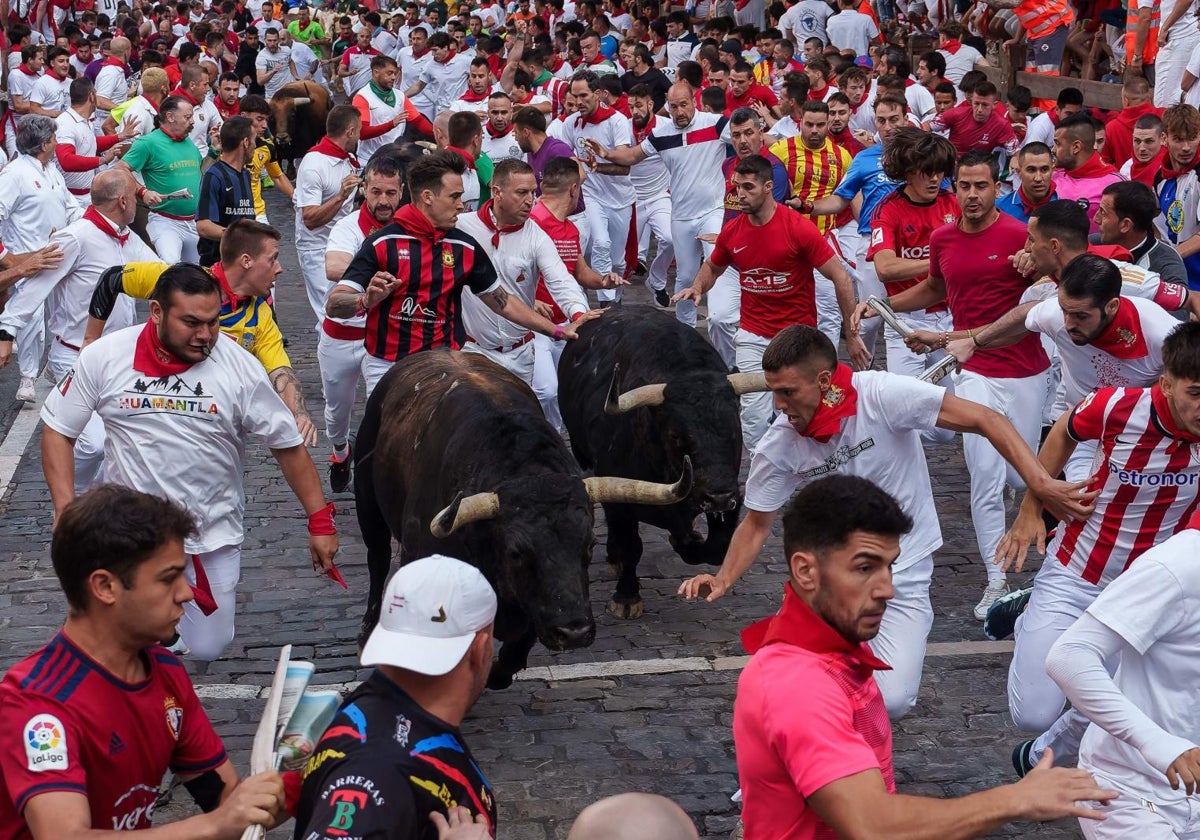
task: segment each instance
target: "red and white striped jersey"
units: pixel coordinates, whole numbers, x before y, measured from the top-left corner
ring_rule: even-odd
[[[1104,388],[1094,391],[1072,411],[1067,432],[1077,441],[1093,440],[1099,442],[1089,490],[1101,490],[1092,516],[1060,527],[1048,553],[1089,582],[1105,586],[1148,549],[1184,528],[1200,502],[1200,442],[1176,427],[1162,390],[1157,385],[1146,389]]]

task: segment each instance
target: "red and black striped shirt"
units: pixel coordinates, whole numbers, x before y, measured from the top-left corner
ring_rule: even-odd
[[[457,349],[464,338],[461,325],[461,291],[465,285],[478,295],[493,290],[500,282],[489,258],[472,237],[456,228],[434,236],[418,233],[401,221],[394,221],[366,239],[339,283],[364,292],[376,272],[385,271],[396,277],[399,282],[392,294],[370,310],[367,316],[365,345],[367,352],[378,358],[393,361],[424,350],[447,347]]]

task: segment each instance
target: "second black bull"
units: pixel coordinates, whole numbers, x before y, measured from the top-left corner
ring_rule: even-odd
[[[717,351],[696,330],[649,306],[623,305],[580,327],[578,340],[567,343],[560,360],[558,400],[578,464],[598,475],[656,482],[673,481],[684,458],[690,458],[694,473],[692,489],[682,501],[664,506],[603,503],[608,528],[607,551],[609,563],[619,567],[619,581],[608,611],[620,618],[638,618],[644,610],[636,568],[642,553],[639,522],[665,529],[676,553],[688,564],[722,563],[738,521],[742,498],[738,479],[743,450],[738,395],[767,389],[761,374],[729,374]],[[707,536],[694,529],[695,521],[702,513],[707,521]]]

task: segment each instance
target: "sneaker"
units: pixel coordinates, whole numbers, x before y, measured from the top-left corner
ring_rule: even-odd
[[[335,454],[330,456],[329,477],[331,492],[336,493],[346,492],[350,484],[352,469],[352,453],[348,446],[345,458],[339,460]]]
[[[988,610],[995,601],[1009,592],[1008,584],[1002,580],[1000,581],[990,582],[985,589],[982,597],[974,609],[974,614],[975,618],[982,621],[986,618]]]
[[[20,401],[31,402],[36,401],[35,382],[34,377],[21,376],[19,386],[16,392],[16,399]]]
[[[1011,592],[996,599],[987,610],[984,620],[984,632],[988,639],[998,641],[1009,637],[1014,631],[1016,621],[1025,609],[1031,596],[1032,587]]]
[[[176,631],[171,638],[162,642],[163,646],[172,653],[180,657],[188,656],[191,652],[182,641],[180,634]]]
[[[646,276],[648,273],[648,269],[646,263],[639,259],[633,273],[636,276]]]
[[[665,309],[669,308],[671,303],[671,298],[665,287],[664,288],[653,290],[654,300],[658,307]]]
[[[1012,764],[1019,778],[1024,778],[1033,768],[1033,763],[1030,755],[1034,740],[1026,740],[1021,742],[1013,749],[1012,756]]]

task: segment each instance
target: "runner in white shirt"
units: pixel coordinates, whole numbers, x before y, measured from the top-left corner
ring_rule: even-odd
[[[508,159],[525,161],[525,154],[517,143],[512,122],[513,114],[513,105],[511,97],[502,91],[497,91],[490,95],[487,102],[488,118],[483,125],[482,151],[496,164]]]
[[[219,131],[224,121],[212,100],[211,91],[208,85],[206,72],[198,65],[187,65],[182,68],[180,85],[174,93],[184,96],[193,106],[193,122],[189,137],[200,153],[202,157],[208,156],[211,146],[219,151]]]
[[[359,173],[361,168],[354,154],[358,146],[361,128],[361,116],[358,110],[349,105],[332,108],[326,120],[326,137],[304,156],[298,168],[294,194],[296,248],[309,302],[317,319],[315,323],[318,331],[325,318],[325,301],[333,286],[326,277],[325,251],[329,235],[335,223],[352,212],[354,195],[360,182]]]
[[[366,313],[347,319],[324,318],[318,337],[317,353],[325,402],[324,417],[327,436],[333,448],[329,472],[331,490],[336,493],[343,492],[350,486],[353,459],[349,439],[353,409],[365,358]],[[331,229],[325,252],[325,272],[330,288],[335,288],[366,238],[390,222],[401,200],[404,188],[395,160],[388,156],[378,156],[362,170],[364,201],[357,212],[342,217]]]
[[[63,48],[53,48],[48,51],[45,72],[35,83],[27,96],[31,112],[54,118],[58,116],[69,107],[70,101],[69,87],[72,81],[69,75],[69,52]]]
[[[293,81],[290,62],[291,53],[290,49],[281,45],[279,31],[268,30],[265,40],[265,46],[258,54],[255,60],[255,65],[258,84],[263,85],[265,90],[264,97],[269,100],[286,84]]]
[[[630,167],[630,178],[637,196],[635,217],[637,230],[639,260],[644,262],[648,256],[651,232],[658,242],[655,257],[648,267],[646,282],[659,306],[665,309],[670,306],[670,296],[666,290],[666,278],[674,253],[671,236],[672,215],[670,177],[662,156],[655,154]],[[647,85],[636,85],[629,91],[628,100],[632,116],[635,143],[640,145],[662,122],[655,113],[653,95]]]
[[[398,59],[401,69],[400,80],[417,80],[426,66],[433,61],[433,53],[428,47],[429,31],[423,26],[417,26],[410,35],[410,43],[399,51]],[[433,111],[434,105],[433,100],[423,91],[409,98],[427,119],[432,120],[435,115]]]
[[[137,134],[131,125],[125,125],[118,134],[98,136],[93,125],[96,108],[96,97],[93,83],[85,78],[78,78],[71,83],[72,99],[69,107],[55,120],[57,143],[55,153],[65,184],[78,203],[89,203],[92,183],[98,171],[120,157],[129,147],[129,140]]]
[[[821,0],[801,0],[788,9],[780,19],[777,25],[783,36],[800,45],[810,37],[818,37],[824,45],[829,42],[826,30],[826,22],[834,13],[829,4]]]
[[[283,23],[274,17],[274,6],[270,3],[264,3],[261,11],[262,17],[252,22],[251,26],[257,30],[261,42],[266,43],[266,39],[267,33],[272,31],[279,33],[285,29]]]
[[[829,43],[841,50],[852,49],[857,56],[869,55],[870,44],[877,41],[880,33],[872,18],[857,11],[859,0],[839,0],[839,12],[826,20],[826,30]]]
[[[428,40],[433,59],[426,64],[416,80],[409,79],[410,85],[405,91],[405,95],[411,98],[424,93],[433,104],[433,113],[437,114],[449,108],[451,103],[462,95],[467,88],[467,78],[475,57],[471,52],[454,53],[450,38],[445,32],[438,32]]]
[[[522,160],[510,159],[497,164],[492,182],[492,199],[475,212],[460,215],[455,226],[470,235],[484,249],[505,289],[532,308],[540,276],[556,303],[571,322],[588,315],[588,304],[579,284],[565,266],[553,241],[537,224],[528,220],[537,191],[533,168]],[[462,321],[467,337],[462,350],[486,356],[532,386],[534,365],[533,332],[496,314],[467,288],[462,292]],[[555,339],[561,339],[561,325]]]
[[[82,215],[83,207],[71,194],[55,161],[56,123],[50,118],[38,115],[27,115],[16,131],[16,144],[20,154],[0,171],[0,240],[13,253],[29,253],[44,247],[54,231],[64,228]],[[40,370],[46,343],[45,309],[39,307],[16,334],[18,359],[21,379],[16,396],[18,400],[31,401],[35,399],[34,382]]]
[[[377,55],[371,59],[372,79],[353,98],[352,103],[362,116],[362,122],[358,153],[359,159],[364,165],[370,161],[377,150],[400,138],[410,122],[423,134],[433,134],[432,125],[404,95],[394,89],[398,76],[398,66],[395,60],[385,55]]]
[[[132,48],[131,42],[125,37],[116,37],[110,42],[109,57],[105,60],[98,73],[95,80],[98,108],[96,115],[96,125],[103,125],[112,108],[125,102],[129,95],[129,86],[127,62]]]
[[[84,75],[88,66],[94,58],[93,53],[95,46],[86,36],[82,36],[79,41],[75,46],[69,60],[72,69],[76,78]]]
[[[110,267],[133,261],[157,261],[157,256],[137,235],[131,235],[128,226],[136,214],[136,183],[130,174],[120,170],[109,170],[96,176],[92,186],[91,205],[82,218],[51,234],[50,243],[61,249],[62,261],[54,267],[31,273],[20,283],[0,316],[0,332],[18,335],[48,303],[50,333],[54,338],[48,350],[48,371],[55,382],[61,380],[74,366],[83,341],[92,294],[101,274]],[[104,450],[104,429],[99,417],[95,415],[75,441],[75,493],[83,492],[93,483],[102,462]],[[118,303],[105,328],[111,332],[135,323],[134,302],[126,297]],[[0,368],[7,363],[11,347],[0,344]]]
[[[370,63],[373,57],[381,54],[370,45],[370,28],[357,29],[356,43],[344,51],[337,65],[337,73],[348,96],[352,96],[370,81],[371,73]]]
[[[284,30],[284,36],[287,45],[290,50],[291,70],[293,78],[300,81],[311,80],[324,87],[329,88],[323,72],[321,60],[309,45],[293,38]]]
[[[1098,808],[1107,819],[1081,828],[1089,840],[1194,837],[1192,796],[1200,789],[1200,720],[1195,713],[1196,696],[1200,691],[1200,659],[1194,654],[1200,645],[1200,517],[1192,517],[1188,527],[1147,552],[1099,596],[1051,650],[1045,668],[1078,710],[1092,721],[1081,743],[1079,766],[1093,774],[1098,785],[1122,793],[1119,798]],[[1111,663],[1119,660],[1119,669],[1110,677]]]
[[[163,272],[151,302],[151,321],[100,338],[81,352],[73,370],[51,392],[41,412],[43,467],[57,515],[73,498],[73,444],[96,411],[108,436],[100,479],[170,498],[184,505],[198,520],[198,534],[184,543],[191,557],[186,573],[190,583],[211,598],[216,610],[205,616],[195,601],[188,603],[178,629],[183,642],[198,660],[217,659],[232,639],[243,533],[245,440],[250,433],[262,436],[309,517],[309,546],[314,569],[330,570],[338,547],[331,506],[325,502],[318,477],[291,411],[284,405],[259,362],[236,342],[222,339],[219,327],[221,293],[217,280],[195,264],[177,264]]]
[[[1031,485],[1066,501],[1066,483],[1052,480],[1011,424],[997,413],[914,378],[879,371],[855,372],[838,362],[834,345],[816,328],[798,325],[785,328],[769,344],[762,359],[766,380],[781,413],[755,448],[746,487],[747,517],[739,524],[719,572],[695,576],[681,584],[680,595],[714,601],[730,589],[760,554],[777,513],[800,485],[837,471],[869,479],[894,496],[914,522],[914,529],[900,538],[900,556],[893,567],[895,592],[871,649],[894,669],[875,673],[890,716],[897,719],[911,709],[916,700],[933,611],[928,598],[934,552],[943,544],[920,433],[934,427],[985,434]]]
[[[725,147],[728,119],[721,115],[697,112],[693,92],[687,83],[677,83],[668,90],[667,105],[671,121],[659,120],[655,128],[640,145],[633,146],[629,141],[621,141],[622,149],[610,142],[588,143],[588,149],[602,159],[626,166],[633,166],[652,156],[660,156],[670,174],[671,194],[671,240],[676,261],[676,293],[690,286],[704,259],[710,255],[713,245],[699,237],[719,234],[724,220],[725,181],[721,168],[726,156]],[[689,300],[676,304],[676,319],[693,327],[696,322],[696,308]],[[585,196],[590,206],[592,200],[586,189],[592,178],[585,182]]]

